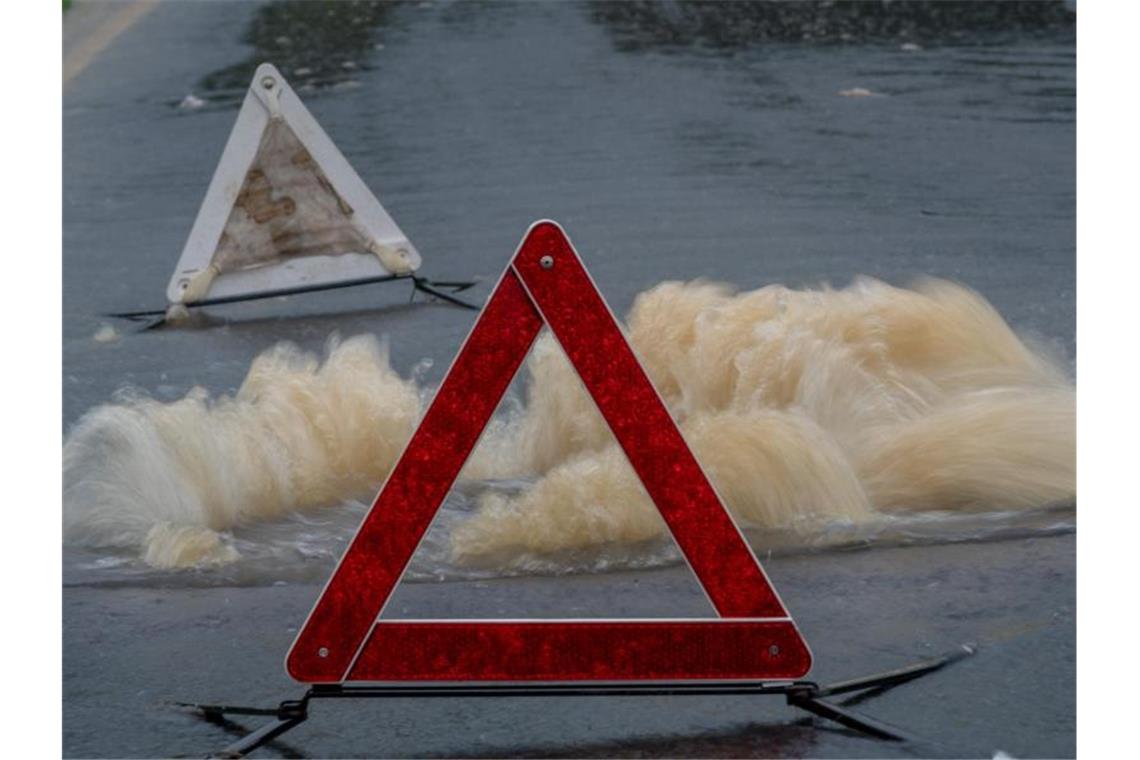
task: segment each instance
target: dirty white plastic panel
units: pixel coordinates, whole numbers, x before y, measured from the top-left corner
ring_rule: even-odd
[[[273,65],[259,65],[166,293],[171,303],[254,294],[302,286],[314,286],[392,274],[407,274],[420,268],[419,254]]]

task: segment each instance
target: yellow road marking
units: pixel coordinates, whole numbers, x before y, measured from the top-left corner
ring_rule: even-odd
[[[158,0],[138,0],[124,4],[115,13],[101,23],[64,56],[63,67],[63,82],[64,86],[82,71],[123,32],[133,25],[158,5]]]

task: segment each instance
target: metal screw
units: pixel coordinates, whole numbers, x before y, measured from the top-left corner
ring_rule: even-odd
[[[545,269],[551,269],[554,264],[554,258],[550,255],[545,255],[540,258],[539,264]]]
[[[319,657],[324,658],[328,658],[329,651],[327,647],[321,647],[318,651]]]
[[[275,81],[273,77],[269,76],[265,76],[261,81],[261,83],[264,89],[270,90],[274,87]]]
[[[778,645],[773,644],[769,648],[769,655],[773,657],[777,656],[781,650]]]

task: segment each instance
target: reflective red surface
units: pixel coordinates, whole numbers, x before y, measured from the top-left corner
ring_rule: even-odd
[[[382,681],[593,681],[763,678],[773,680],[794,680],[805,673],[811,658],[791,621],[743,621],[726,619],[718,621],[425,621],[379,621],[349,675],[349,680]]]
[[[811,669],[809,652],[745,542],[682,437],[562,229],[550,221],[533,225],[478,319],[432,403],[290,651],[286,664],[290,675],[303,682],[337,682],[345,680],[603,680],[681,678],[797,679]],[[376,622],[383,606],[544,322],[558,339],[661,513],[721,618],[706,621]]]

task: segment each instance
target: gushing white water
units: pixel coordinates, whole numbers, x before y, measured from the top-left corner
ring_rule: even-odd
[[[1028,347],[979,294],[949,282],[927,280],[905,290],[863,278],[847,288],[794,291],[776,285],[745,293],[707,282],[664,283],[638,296],[627,322],[635,349],[723,498],[746,528],[813,545],[917,513],[1014,512],[1075,501],[1075,394],[1072,384],[1050,358]],[[394,373],[379,342],[362,335],[331,346],[324,361],[283,344],[257,357],[236,396],[212,399],[201,389],[169,405],[137,396],[95,408],[72,429],[64,445],[64,539],[79,546],[135,548],[147,563],[160,567],[231,563],[245,549],[227,532],[371,497],[393,464],[421,412],[420,388]],[[577,552],[649,551],[665,527],[559,348],[549,335],[542,337],[529,358],[526,403],[520,412],[496,423],[463,472],[477,506],[449,518],[440,560],[459,566],[503,568]],[[477,488],[477,481],[520,477],[532,485],[522,489]]]

